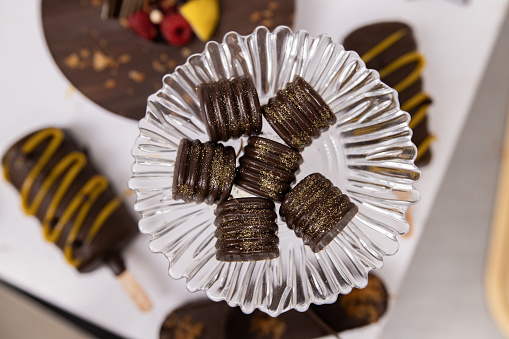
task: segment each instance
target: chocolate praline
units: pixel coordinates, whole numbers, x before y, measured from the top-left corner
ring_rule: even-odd
[[[276,222],[275,204],[270,200],[263,198],[254,198],[238,198],[228,200],[218,205],[215,212],[216,218],[214,223],[217,227],[215,234],[217,240],[216,245],[216,259],[220,261],[251,261],[271,259],[275,258],[279,256],[279,240],[277,236],[278,226]]]
[[[330,126],[336,122],[336,117],[330,108],[319,94],[301,76],[296,76],[293,82],[289,82],[284,89],[279,90],[274,98],[269,99],[268,103],[262,107],[262,112],[272,129],[282,138],[285,143],[294,148],[301,151],[307,146],[311,144],[313,138],[317,137]]]
[[[200,104],[201,115],[211,141],[226,141],[232,138],[238,138],[243,135],[250,135],[260,133],[262,128],[262,115],[257,92],[252,80],[250,76],[243,76],[239,77],[234,77],[228,80],[224,79],[210,83],[203,83],[197,86],[197,92]]]
[[[319,252],[333,240],[344,228],[352,219],[358,211],[358,207],[344,194],[327,179],[322,175],[318,173],[314,173],[309,175],[302,180],[287,194],[280,207],[280,215],[286,222],[289,228],[294,230],[296,235],[302,238],[305,245],[309,245],[313,252]]]
[[[226,147],[220,144],[209,142],[203,143],[198,140],[191,141],[190,139],[183,138],[179,145],[175,162],[172,191],[173,199],[177,200],[181,199],[187,202],[191,202],[213,204],[222,202],[228,198],[233,185],[235,170],[235,152],[232,146]]]
[[[296,150],[272,140],[260,137],[250,137],[247,144],[244,149],[244,154],[239,160],[239,166],[236,171],[235,183],[245,190],[260,196],[277,201],[282,201],[285,195],[290,191],[291,185],[295,180],[295,175],[298,171],[299,167],[303,160],[301,155]]]

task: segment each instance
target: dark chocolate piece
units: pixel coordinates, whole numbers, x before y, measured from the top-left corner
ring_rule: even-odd
[[[197,91],[200,103],[201,115],[209,136],[212,141],[226,141],[232,138],[238,138],[242,135],[250,135],[260,133],[262,127],[261,110],[257,93],[251,77],[247,76],[242,76],[238,78],[223,79],[216,82],[200,84],[197,88]]]
[[[330,126],[336,122],[336,117],[327,104],[315,90],[300,76],[296,76],[293,82],[288,83],[284,89],[278,91],[276,97],[269,99],[268,104],[262,106],[262,111],[266,119],[277,134],[290,146],[301,151],[306,146],[311,144],[312,138],[317,137]]]
[[[370,272],[367,286],[362,289],[354,289],[347,295],[338,295],[337,301],[332,304],[315,305],[311,304],[309,309],[303,313],[293,310],[283,313],[276,317],[272,317],[258,310],[250,314],[244,314],[239,307],[230,308],[224,301],[214,302],[208,299],[187,304],[175,310],[168,315],[161,327],[160,334],[160,339],[197,338],[195,339],[220,338],[236,339],[238,338],[253,339],[307,339],[321,337],[327,335],[335,335],[339,332],[368,325],[377,321],[385,314],[388,304],[388,294],[382,280]]]
[[[249,137],[247,146],[244,149],[244,154],[239,160],[240,166],[237,168],[235,182],[237,185],[250,192],[275,201],[282,201],[284,197],[291,189],[291,185],[295,180],[295,175],[302,161],[302,156],[295,150],[287,146],[265,138],[259,137]]]
[[[220,339],[227,338],[226,333],[226,323],[230,308],[226,302],[215,302],[208,300],[192,302],[181,307],[175,310],[168,315],[164,321],[160,329],[160,339]]]
[[[348,35],[344,41],[344,48],[350,50],[355,50],[365,62],[367,67],[379,71],[381,80],[398,92],[401,109],[409,113],[412,118],[409,124],[413,131],[412,141],[418,146],[418,153],[415,161],[418,166],[423,166],[429,163],[431,159],[430,143],[435,139],[428,130],[427,117],[427,110],[432,101],[429,96],[422,91],[423,83],[421,74],[425,61],[423,56],[417,52],[417,45],[411,27],[401,22],[384,22],[361,27]]]
[[[121,200],[112,190],[106,178],[100,175],[87,156],[66,131],[56,128],[46,128],[34,132],[24,137],[8,149],[2,160],[5,178],[20,192],[24,211],[29,215],[35,215],[43,227],[43,234],[48,241],[53,242],[63,251],[67,261],[81,272],[89,272],[103,263],[108,264],[117,276],[126,270],[119,254],[127,243],[138,234],[137,224]]]
[[[195,37],[188,45],[181,47],[147,41],[135,35],[116,20],[101,20],[101,8],[96,0],[77,1],[41,0],[40,5],[41,18],[45,41],[57,66],[78,91],[107,111],[138,121],[146,116],[147,98],[162,86],[161,81],[164,75],[172,73],[178,65],[183,65],[191,54],[204,52],[205,43]],[[295,6],[295,0],[262,0],[254,1],[220,0],[220,16],[217,28],[210,40],[221,43],[226,33],[234,31],[243,36],[251,33],[260,25],[266,26],[271,32],[277,25],[292,26]],[[131,1],[124,0],[123,3],[131,4]],[[102,62],[93,62],[97,59]]]
[[[275,258],[279,256],[279,250],[278,248],[279,240],[277,236],[278,227],[276,223],[277,214],[275,212],[275,204],[270,200],[263,198],[256,198],[240,198],[228,200],[217,206],[215,213],[216,215],[215,224],[217,228],[215,235],[217,239],[216,246],[216,259],[222,261],[251,261],[271,259]]]
[[[358,289],[354,288],[349,294],[343,295],[339,295],[337,301],[332,304],[317,305],[311,304],[310,309],[321,319],[335,331],[339,332],[350,329],[361,327],[378,321],[387,310],[388,302],[388,293],[382,280],[371,272],[368,276],[368,283],[366,287],[362,289]]]
[[[335,334],[332,330],[324,328],[323,323],[311,316],[311,312],[299,312],[295,310],[291,310],[274,317],[257,310],[250,314],[246,315],[238,307],[231,310],[227,323],[227,338],[258,339],[305,339],[316,338],[331,334]]]
[[[344,228],[352,219],[358,211],[358,207],[344,194],[327,179],[322,175],[318,173],[313,173],[302,180],[287,194],[280,207],[280,215],[286,222],[289,228],[294,230],[297,236],[302,238],[305,245],[309,245],[313,252],[319,252],[333,240]]]
[[[228,198],[232,189],[235,172],[235,152],[232,146],[226,147],[220,144],[210,142],[202,143],[198,140],[192,141],[184,137],[180,142],[174,168],[173,185],[172,189],[173,199],[177,200],[181,199],[187,202],[191,202],[213,204],[222,202]]]

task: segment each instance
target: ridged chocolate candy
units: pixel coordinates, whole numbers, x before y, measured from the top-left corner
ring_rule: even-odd
[[[295,173],[298,171],[300,163],[302,163],[302,156],[295,150],[287,146],[265,138],[259,137],[249,137],[247,146],[245,147],[243,156],[239,159],[240,165],[237,169],[235,181],[237,185],[250,192],[276,201],[282,201],[284,197],[291,189],[291,185],[295,180]]]
[[[309,245],[313,252],[318,252],[330,243],[344,228],[348,224],[358,211],[358,207],[344,194],[327,179],[322,175],[318,173],[313,173],[302,180],[287,194],[280,207],[280,214],[287,224],[290,229],[294,229],[297,236],[302,238],[305,245]]]
[[[211,141],[226,141],[232,138],[238,138],[242,135],[250,135],[260,133],[262,126],[262,116],[257,91],[250,76],[243,76],[238,78],[232,78],[229,80],[223,79],[213,83],[207,83],[201,84],[197,87],[197,91],[200,103],[201,114]]]
[[[268,104],[262,106],[263,113],[270,125],[279,136],[290,146],[298,150],[303,150],[304,147],[311,144],[313,137],[317,137],[331,125],[336,122],[336,117],[320,95],[300,76],[296,76],[293,82],[288,83],[284,89],[278,91],[276,97],[269,99]]]
[[[216,246],[216,258],[220,261],[252,261],[270,259],[280,256],[278,247],[279,241],[277,236],[278,226],[276,223],[275,203],[265,198],[239,198],[226,201],[220,204],[216,209],[215,213],[216,215],[215,224],[217,228],[215,235],[217,239]]]
[[[180,142],[175,163],[172,192],[175,200],[181,199],[187,202],[195,202],[199,203],[204,202],[208,204],[220,203],[228,198],[232,189],[235,172],[235,152],[232,146],[226,147],[220,144],[210,142],[202,143],[198,140],[192,141],[184,137]]]

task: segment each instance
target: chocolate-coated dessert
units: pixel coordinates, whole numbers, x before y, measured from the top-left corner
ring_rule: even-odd
[[[388,293],[382,280],[371,272],[368,276],[368,283],[366,287],[362,289],[358,289],[354,288],[349,294],[338,296],[338,300],[332,304],[317,305],[311,304],[309,310],[314,312],[330,327],[337,332],[364,326],[378,321],[387,310],[388,302]]]
[[[243,135],[250,135],[260,133],[262,126],[262,116],[257,91],[250,76],[242,76],[237,78],[223,79],[216,82],[200,84],[197,89],[200,105],[201,115],[211,141],[226,141],[232,138],[237,138]]]
[[[339,332],[368,325],[379,320],[387,310],[388,294],[382,280],[370,272],[367,286],[362,289],[353,289],[348,295],[339,295],[337,301],[332,304],[316,305],[312,303],[306,312],[291,310],[283,313],[276,317],[272,317],[258,310],[250,314],[244,314],[239,307],[230,308],[225,301],[215,302],[207,299],[186,304],[170,313],[161,326],[160,339],[177,339],[182,338],[205,339],[209,338],[226,339],[235,339],[240,338],[251,339],[305,339],[316,338],[328,335],[335,335]]]
[[[309,245],[313,252],[318,252],[330,243],[344,228],[348,224],[358,211],[358,207],[344,194],[327,179],[322,175],[318,173],[313,173],[302,180],[287,194],[280,207],[280,215],[286,222],[289,228],[294,230],[297,236],[302,238],[305,245]]]
[[[107,0],[40,0],[41,26],[48,49],[56,64],[75,89],[107,111],[138,121],[145,116],[148,97],[161,87],[161,80],[165,74],[172,74],[178,66],[184,64],[190,55],[203,52],[206,42],[194,37],[188,45],[181,47],[147,41],[138,37],[130,30],[123,26],[124,20],[101,20],[101,4]],[[220,15],[218,24],[210,40],[221,43],[226,34],[233,31],[243,36],[251,33],[259,26],[265,26],[271,31],[279,25],[292,26],[296,0],[264,0],[252,1],[220,0]],[[157,0],[172,7],[167,14],[174,12],[173,5],[187,3],[193,6],[201,3],[206,6],[209,1]],[[208,24],[209,11],[205,9],[198,14],[204,19],[197,18],[202,25]],[[141,2],[147,6],[155,0],[137,1],[115,1],[128,6]],[[178,36],[183,32],[175,28],[174,33]]]
[[[181,199],[187,202],[194,202],[199,203],[204,202],[208,204],[220,203],[228,198],[232,187],[235,174],[235,152],[232,146],[226,147],[220,144],[210,142],[202,143],[198,140],[192,141],[184,137],[180,142],[175,163],[172,192],[175,200]]]
[[[311,144],[313,137],[317,137],[331,125],[336,122],[336,117],[324,100],[302,77],[296,76],[293,82],[289,82],[284,88],[278,91],[276,97],[269,99],[268,104],[262,106],[262,112],[272,128],[289,146],[301,151],[306,146]]]
[[[295,180],[295,175],[299,168],[300,163],[302,163],[302,156],[295,150],[287,146],[265,138],[259,137],[249,137],[247,146],[244,149],[244,154],[239,160],[240,165],[237,169],[236,174],[235,183],[239,186],[248,191],[257,195],[277,201],[282,201],[284,197],[291,189],[291,185]]]
[[[428,164],[431,159],[430,145],[435,137],[428,132],[427,110],[432,101],[428,95],[422,91],[423,83],[421,75],[425,62],[423,55],[417,51],[417,45],[411,28],[406,24],[399,22],[383,22],[362,27],[349,34],[344,41],[344,47],[349,50],[356,50],[365,63],[367,67],[379,71],[380,79],[398,92],[401,109],[408,112],[411,116],[411,120],[409,124],[413,131],[412,141],[418,146],[418,153],[415,161],[417,165],[422,166]]]
[[[67,261],[81,272],[91,271],[104,262],[108,263],[117,276],[126,269],[119,254],[122,249],[137,233],[137,224],[118,196],[113,192],[107,179],[99,173],[82,150],[66,131],[56,128],[45,128],[32,133],[24,137],[8,149],[2,160],[5,178],[20,192],[23,210],[29,215],[35,215],[42,225],[44,237],[61,248]]]
[[[275,258],[279,256],[279,240],[277,236],[278,226],[276,223],[277,214],[275,212],[275,203],[265,198],[252,198],[240,198],[228,200],[218,205],[215,212],[216,218],[214,223],[217,227],[215,234],[217,239],[216,246],[216,258],[220,261],[252,261],[270,259]]]
[[[208,300],[195,301],[188,303],[171,312],[164,321],[160,329],[160,339],[222,339],[226,338],[226,326],[227,318],[231,310],[226,302],[215,302]]]

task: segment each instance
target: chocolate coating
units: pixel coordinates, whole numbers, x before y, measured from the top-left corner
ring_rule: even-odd
[[[302,180],[287,194],[280,207],[280,214],[287,224],[290,229],[294,229],[297,236],[302,238],[305,245],[309,245],[313,252],[319,252],[326,246],[342,231],[355,215],[359,208],[344,194],[327,179],[322,175],[318,173],[313,173]]]
[[[337,301],[332,304],[317,305],[311,304],[309,310],[314,312],[333,330],[338,332],[367,325],[378,321],[385,313],[387,309],[389,296],[384,284],[382,280],[371,272],[368,276],[368,283],[366,287],[362,289],[358,289],[354,288],[349,294],[343,295],[339,295]]]
[[[367,286],[362,289],[354,289],[347,295],[338,295],[337,301],[331,304],[316,305],[312,303],[306,312],[291,310],[283,313],[276,317],[272,317],[258,310],[250,314],[244,314],[239,307],[229,307],[225,301],[215,302],[208,299],[192,302],[184,305],[171,312],[160,327],[160,339],[196,338],[233,339],[241,338],[246,339],[305,339],[322,337],[354,328],[362,327],[377,321],[384,315],[387,309],[389,296],[382,280],[370,272]]]
[[[192,141],[184,137],[180,142],[175,163],[172,191],[173,199],[177,200],[181,199],[187,202],[191,202],[213,204],[222,202],[228,198],[232,189],[235,172],[235,152],[233,148],[210,142],[202,143],[198,140]]]
[[[295,174],[299,170],[299,166],[303,160],[301,155],[293,149],[287,146],[265,138],[259,137],[250,137],[247,144],[244,149],[244,154],[239,160],[240,166],[237,168],[235,182],[237,185],[250,192],[263,197],[277,201],[282,201],[284,197],[291,189],[291,185],[295,180]]]
[[[279,256],[277,229],[275,207],[273,202],[267,199],[261,198],[238,198],[225,201],[218,206],[215,211],[216,217],[214,224],[218,227],[215,233],[217,239],[216,246],[216,259],[222,261],[251,261],[271,259],[275,258]]]
[[[418,152],[416,163],[419,167],[429,163],[431,159],[431,152],[429,144],[432,139],[428,127],[427,108],[432,102],[431,98],[423,92],[423,81],[420,75],[424,62],[424,57],[417,52],[417,44],[411,27],[401,22],[382,22],[362,27],[350,33],[345,39],[343,44],[346,50],[355,50],[365,62],[367,67],[381,72],[380,79],[389,86],[395,88],[398,92],[401,109],[406,111],[413,117],[410,126],[413,131],[412,141],[418,146]],[[379,46],[378,53],[373,53],[375,46]],[[392,71],[387,71],[389,65]]]
[[[128,242],[138,234],[137,223],[103,176],[99,175],[98,171],[68,132],[57,128],[46,128],[34,132],[22,138],[9,148],[2,159],[5,177],[21,194],[23,207],[27,214],[36,216],[43,226],[43,232],[47,240],[55,243],[63,252],[68,262],[77,268],[78,272],[88,272],[106,262],[118,276],[126,268],[119,254]]]
[[[260,133],[262,126],[261,111],[257,91],[250,76],[242,76],[237,78],[232,78],[229,80],[223,79],[216,82],[200,84],[197,88],[202,118],[206,127],[211,141],[226,141],[232,138],[237,138],[243,135],[250,135]]]
[[[215,302],[208,300],[196,301],[188,303],[171,312],[166,318],[161,326],[159,336],[160,339],[222,339],[226,338],[226,321],[231,309],[226,302]]]
[[[301,151],[306,146],[310,145],[313,138],[317,137],[331,125],[336,122],[336,117],[332,111],[320,95],[300,76],[296,76],[293,82],[288,83],[285,88],[277,92],[276,97],[269,99],[268,103],[262,107],[262,111],[266,119],[277,134],[290,146]]]

